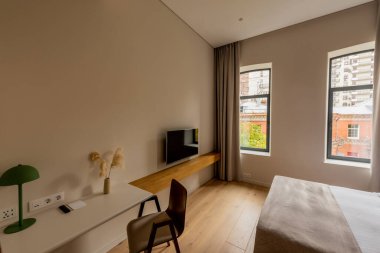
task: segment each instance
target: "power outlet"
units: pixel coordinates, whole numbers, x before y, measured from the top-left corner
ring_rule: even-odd
[[[52,195],[41,198],[35,200],[29,201],[29,212],[34,211],[44,207],[52,205],[58,202],[62,202],[64,199],[64,192],[61,192],[53,194]]]
[[[15,207],[11,207],[9,208],[1,209],[0,212],[0,222],[2,222],[2,221],[16,217],[18,215],[17,210]]]

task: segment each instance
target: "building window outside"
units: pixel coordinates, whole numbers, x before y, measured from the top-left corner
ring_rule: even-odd
[[[261,68],[259,69],[254,69],[240,72],[240,146],[241,150],[247,150],[269,152],[270,128],[270,98],[271,76],[271,68]]]
[[[347,155],[350,157],[358,157],[358,153],[354,152],[347,152]]]
[[[372,126],[373,100],[373,86],[374,50],[371,49],[337,56],[330,58],[329,71],[328,123],[327,144],[327,158],[332,159],[369,163],[371,152]]]
[[[351,139],[359,139],[359,135],[360,131],[359,124],[348,124],[348,133],[347,137]]]

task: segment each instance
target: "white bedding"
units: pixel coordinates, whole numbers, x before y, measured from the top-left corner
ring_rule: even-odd
[[[334,196],[344,215],[356,239],[358,244],[361,249],[362,253],[380,253],[380,194],[376,193],[366,192],[352,189],[333,186],[329,186],[331,191]]]
[[[363,253],[361,250],[341,209],[328,185],[324,184],[280,176],[275,176],[271,188],[263,206],[256,228],[256,233],[254,251],[256,253],[346,253]]]

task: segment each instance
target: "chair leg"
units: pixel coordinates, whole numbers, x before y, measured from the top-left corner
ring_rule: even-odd
[[[159,203],[158,198],[155,194],[153,197],[153,198],[155,202],[156,206],[158,212],[161,212],[160,204]]]
[[[167,247],[170,247],[170,242],[167,242]]]
[[[147,253],[151,253],[152,251],[153,246],[156,233],[157,228],[155,227],[157,226],[153,225],[151,233],[149,239],[147,249]]]
[[[175,230],[173,224],[169,224],[170,229],[173,241],[175,246],[176,252],[176,253],[180,253],[180,249],[178,244],[177,237],[175,233]]]
[[[141,202],[143,203],[140,203],[140,206],[138,214],[138,218],[142,217],[143,212],[145,204],[145,202]]]
[[[159,205],[158,197],[155,195],[152,196],[146,200],[140,203],[140,206],[138,214],[138,218],[141,217],[142,217],[145,205],[145,202],[153,200],[155,201],[155,204],[158,212],[161,212],[160,203]]]

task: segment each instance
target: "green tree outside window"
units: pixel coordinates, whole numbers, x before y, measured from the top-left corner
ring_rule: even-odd
[[[243,147],[251,148],[264,149],[266,148],[266,136],[267,135],[262,132],[261,125],[252,124],[251,122],[242,122],[240,125],[241,132],[240,135],[240,146]]]

